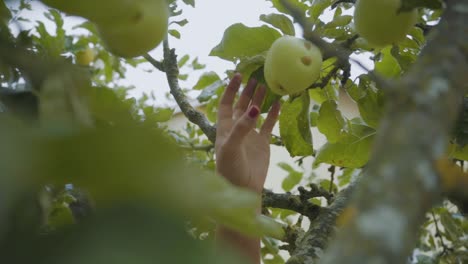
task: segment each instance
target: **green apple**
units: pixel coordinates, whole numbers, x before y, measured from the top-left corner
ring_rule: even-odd
[[[97,28],[102,40],[108,49],[113,53],[119,56],[126,57],[134,57],[142,55],[153,49],[160,44],[167,35],[169,11],[165,0],[140,0],[134,2],[138,7],[138,11],[130,20],[118,21],[114,23],[105,23],[97,24]]]
[[[296,94],[304,90],[314,83],[319,77],[322,64],[322,55],[317,46],[305,40],[290,36],[283,36],[275,41],[270,48],[267,54],[264,67],[264,73],[265,79],[268,85],[273,92],[280,95]]]
[[[134,11],[135,13],[135,4],[132,2],[141,2],[141,0],[132,1],[124,0],[101,0],[97,1],[93,0],[40,0],[49,6],[69,14],[84,17],[94,22],[99,23],[104,21],[111,22],[111,20],[121,19],[127,16],[131,16]]]
[[[413,10],[409,12],[400,12],[399,9],[401,6],[401,0],[357,0],[354,13],[354,22],[357,33],[367,40],[373,47],[382,47],[387,45],[396,43],[404,39],[417,20],[417,11]]]
[[[86,48],[85,50],[78,51],[76,54],[76,60],[77,64],[84,66],[88,66],[91,62],[93,62],[95,58],[95,54],[94,50],[90,48]]]
[[[166,0],[101,0],[97,1],[93,0],[41,0],[45,3],[50,6],[71,14],[81,16],[88,19],[96,25],[101,38],[108,50],[116,55],[124,57],[134,57],[142,55],[153,49],[160,44],[167,34],[169,11]]]

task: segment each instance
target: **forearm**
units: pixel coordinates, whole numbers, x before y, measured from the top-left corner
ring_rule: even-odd
[[[250,260],[252,264],[260,264],[260,238],[252,238],[222,226],[218,226],[216,232],[216,241],[219,246],[226,246],[242,255]]]

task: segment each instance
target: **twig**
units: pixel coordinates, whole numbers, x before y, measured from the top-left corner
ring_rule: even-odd
[[[332,165],[333,166],[330,166],[328,170],[330,173],[330,180],[329,193],[332,193],[333,189],[334,180],[335,172],[336,167]]]
[[[164,63],[159,61],[158,61],[148,54],[143,55],[143,57],[157,69],[161,71],[161,72],[165,72]]]

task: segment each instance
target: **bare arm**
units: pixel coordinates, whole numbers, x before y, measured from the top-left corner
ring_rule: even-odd
[[[240,87],[241,79],[240,74],[236,74],[228,85],[219,105],[217,135],[215,147],[216,151],[217,172],[235,185],[247,188],[261,194],[268,170],[270,155],[270,140],[271,132],[278,117],[280,107],[279,102],[274,103],[259,132],[255,130],[258,117],[260,113],[260,107],[265,96],[265,86],[261,85],[256,89],[258,83],[254,80],[250,80],[233,108],[235,96]],[[217,243],[225,243],[253,261],[251,263],[260,263],[260,239],[242,235],[219,225],[217,232]],[[258,205],[258,214],[262,205]]]

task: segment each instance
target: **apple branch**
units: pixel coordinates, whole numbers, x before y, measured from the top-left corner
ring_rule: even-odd
[[[320,212],[322,208],[319,206],[309,202],[309,199],[319,197],[324,197],[329,201],[334,198],[332,194],[317,186],[312,184],[310,186],[310,190],[306,190],[303,186],[298,188],[300,195],[294,195],[290,193],[286,193],[278,194],[264,188],[263,195],[263,206],[267,207],[285,209],[294,211],[308,217],[311,220],[316,218]]]
[[[402,79],[392,85],[394,89],[388,94],[388,105],[377,134],[371,159],[353,197],[349,208],[356,212],[342,228],[322,259],[322,263],[405,263],[418,239],[419,229],[425,218],[426,212],[441,198],[442,186],[435,163],[444,156],[450,133],[458,115],[463,98],[467,91],[468,51],[466,44],[468,40],[466,18],[468,14],[468,4],[463,0],[447,0],[447,8],[440,22],[432,34],[418,61]],[[303,263],[313,263],[307,260]]]
[[[178,81],[179,70],[177,62],[177,56],[174,49],[170,49],[167,39],[163,43],[164,57],[164,61],[160,63],[154,59],[148,54],[145,57],[153,66],[164,71],[170,88],[170,92],[175,99],[181,110],[188,119],[191,122],[197,125],[203,132],[212,143],[214,143],[216,138],[216,127],[210,124],[210,123],[204,114],[198,111],[188,102],[187,98],[181,88]]]
[[[356,184],[353,183],[338,194],[331,205],[326,208],[322,208],[317,216],[313,219],[311,219],[311,223],[309,229],[301,236],[299,236],[295,242],[294,250],[291,254],[291,258],[285,264],[292,264],[315,263],[316,259],[318,259],[323,251],[326,247],[330,238],[333,234],[335,229],[337,219],[348,203],[351,195],[354,191]]]

